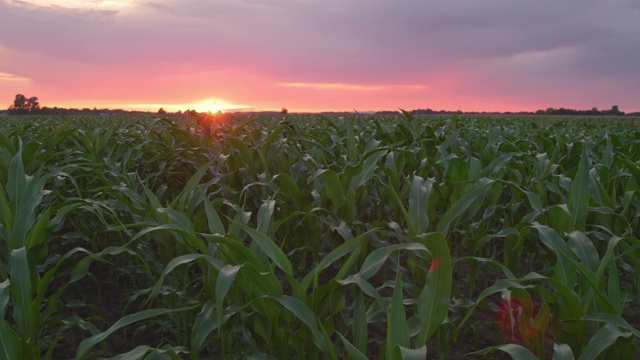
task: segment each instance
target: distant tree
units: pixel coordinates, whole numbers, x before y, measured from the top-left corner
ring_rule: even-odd
[[[603,115],[609,115],[618,116],[625,115],[625,113],[619,110],[619,109],[618,105],[613,105],[611,109],[612,110],[606,110],[599,112]]]
[[[165,115],[163,114],[167,114],[167,112],[162,108],[161,107],[158,111],[158,114]]]
[[[288,112],[287,108],[283,107],[281,110],[282,115],[283,114],[287,114]]]
[[[540,109],[536,111],[536,114],[539,115],[543,115],[545,114],[545,110]]]
[[[28,111],[33,114],[37,113],[40,109],[40,105],[37,97],[32,97],[27,100]]]
[[[16,94],[13,105],[15,109],[25,109],[26,107],[27,99],[25,95],[21,94]]]
[[[25,114],[29,112],[29,108],[27,104],[27,97],[21,94],[16,94],[16,96],[14,100],[13,101],[13,105],[9,106],[9,114],[14,115],[20,115]]]
[[[13,104],[9,108],[7,113],[15,115],[32,114],[40,113],[40,105],[37,97],[32,97],[28,98],[22,94],[16,94]]]

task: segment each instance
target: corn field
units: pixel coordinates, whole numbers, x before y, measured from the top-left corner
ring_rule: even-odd
[[[0,119],[0,352],[1,359],[445,359],[449,358],[578,359],[634,359],[640,355],[640,122],[636,119],[471,116],[416,117],[406,113],[396,116],[348,115],[219,115],[202,122],[188,117],[153,118],[147,115],[72,117],[5,116]]]

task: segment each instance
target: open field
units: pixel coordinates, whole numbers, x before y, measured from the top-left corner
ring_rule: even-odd
[[[72,117],[3,116],[0,121],[0,243],[0,359],[209,359],[213,358],[298,359],[398,359],[467,358],[632,359],[640,354],[640,124],[637,118],[474,117],[334,116],[288,114],[259,117],[228,115],[207,118],[202,127],[187,117],[116,116]]]

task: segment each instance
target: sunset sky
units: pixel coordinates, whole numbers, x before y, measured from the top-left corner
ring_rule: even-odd
[[[640,111],[640,1],[636,0],[305,0],[89,0],[0,0],[0,110],[8,107],[17,93],[38,97],[42,106],[117,108],[155,111],[161,107],[167,110],[280,110],[283,106],[292,111],[363,111],[425,108],[470,111],[533,111],[547,107],[603,110],[617,104],[622,112]]]

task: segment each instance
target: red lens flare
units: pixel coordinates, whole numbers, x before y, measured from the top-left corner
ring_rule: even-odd
[[[496,320],[506,338],[509,340],[517,343],[521,343],[525,340],[531,339],[536,335],[538,331],[532,324],[535,317],[540,307],[539,304],[533,304],[533,312],[527,316],[525,313],[525,309],[522,304],[526,302],[526,300],[520,300],[516,298],[508,298],[502,300],[498,305]]]
[[[435,257],[437,258],[434,258],[429,270],[431,272],[435,271],[439,266],[441,261],[441,258],[439,257]]]

